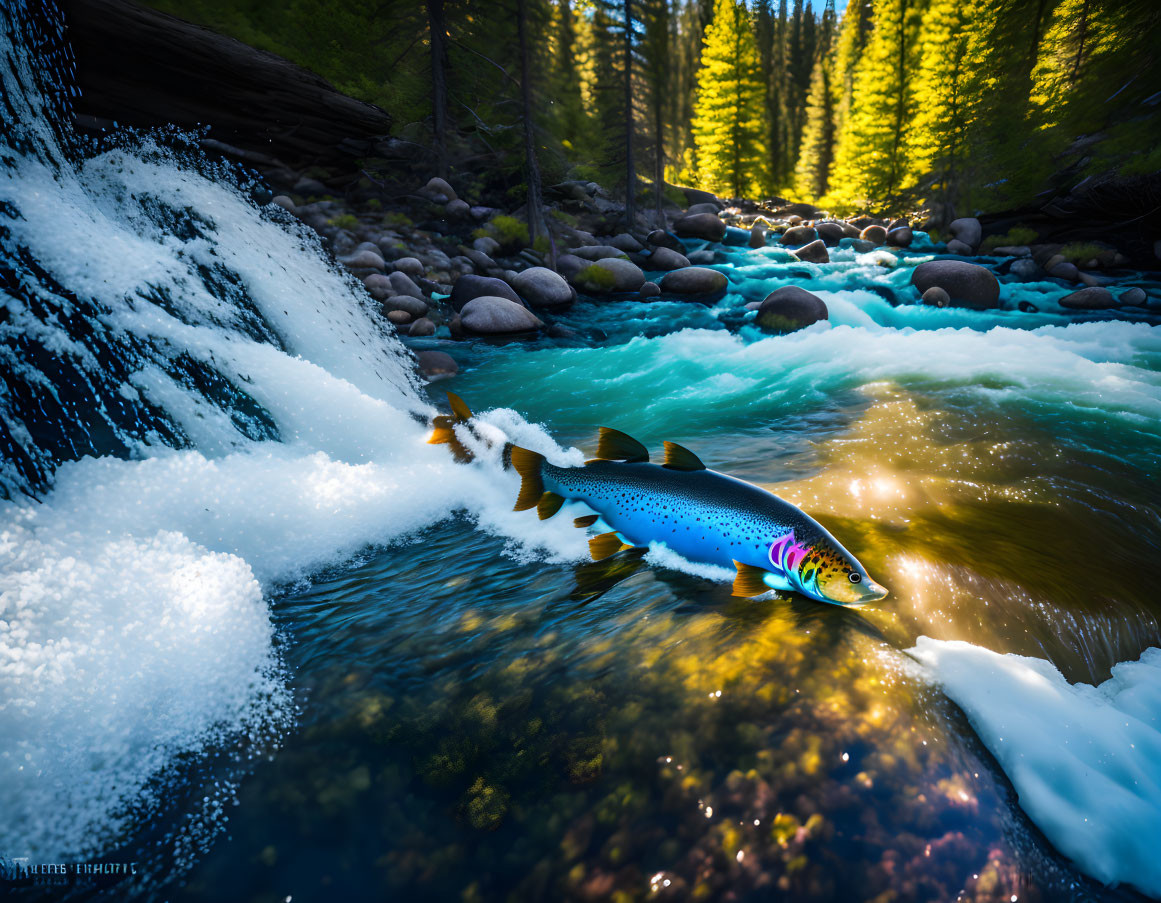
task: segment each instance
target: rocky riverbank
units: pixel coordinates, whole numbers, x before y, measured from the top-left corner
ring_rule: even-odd
[[[323,183],[304,177],[272,200],[318,232],[340,263],[359,279],[401,336],[457,339],[477,337],[505,339],[541,335],[568,337],[572,332],[552,319],[580,298],[614,301],[635,300],[717,302],[726,294],[728,279],[714,264],[716,246],[781,247],[791,258],[815,265],[829,262],[832,248],[850,248],[861,254],[882,250],[884,266],[919,242],[942,258],[918,264],[912,275],[916,303],[984,309],[1000,307],[1000,280],[1048,282],[1076,289],[1060,299],[1061,306],[1079,311],[1151,304],[1143,288],[1121,286],[1129,260],[1112,245],[1098,241],[1068,244],[1039,242],[1035,230],[1018,227],[987,236],[978,219],[953,220],[945,233],[922,233],[906,219],[883,220],[864,215],[843,221],[807,204],[764,206],[751,202],[727,202],[699,190],[685,189],[687,206],[671,205],[651,214],[655,228],[624,229],[624,210],[605,189],[593,182],[565,182],[548,189],[552,202],[546,209],[551,237],[532,241],[520,211],[507,212],[460,197],[449,182],[435,177],[411,194],[388,201],[372,197],[356,201],[335,199]],[[798,329],[829,317],[824,300],[796,286],[785,286],[749,304],[758,325],[773,332]],[[430,379],[456,373],[454,357],[431,350],[419,352],[420,366]]]

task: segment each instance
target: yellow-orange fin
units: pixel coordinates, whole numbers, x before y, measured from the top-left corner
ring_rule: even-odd
[[[544,492],[537,504],[537,512],[540,520],[544,520],[552,517],[559,511],[564,502],[564,498],[555,493],[549,492]]]
[[[574,526],[578,528],[587,528],[591,526],[599,519],[600,515],[595,514],[578,517],[574,519]]]
[[[545,492],[542,474],[542,467],[545,460],[543,455],[521,447],[509,444],[504,451],[504,463],[510,463],[521,477],[521,486],[514,510],[519,511],[528,510],[537,506]]]
[[[623,545],[616,532],[608,532],[592,538],[589,542],[590,553],[593,561],[600,561],[620,551]]]
[[[446,392],[450,406],[457,421],[463,422],[471,419],[473,415],[468,406],[459,396],[451,392]]]
[[[602,426],[599,430],[598,448],[595,459],[603,460],[623,461],[627,463],[649,462],[649,453],[646,447],[636,440],[621,431]]]
[[[735,560],[734,562],[737,572],[733,584],[732,595],[736,597],[751,597],[761,595],[772,590],[763,579],[767,572],[764,569],[741,563]]]
[[[671,469],[685,471],[706,470],[705,465],[696,455],[684,447],[669,441],[664,441],[665,456],[664,467]]]

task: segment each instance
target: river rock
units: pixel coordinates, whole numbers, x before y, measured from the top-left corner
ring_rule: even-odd
[[[574,281],[580,289],[594,294],[625,293],[636,292],[640,290],[645,280],[643,271],[630,261],[620,258],[605,258],[597,261],[590,267],[578,273]],[[593,271],[600,270],[610,275],[611,280]]]
[[[405,311],[413,317],[422,317],[428,312],[428,306],[425,301],[405,294],[394,294],[382,302],[383,309],[388,311],[399,310]]]
[[[570,250],[569,253],[573,255],[592,262],[593,261],[610,258],[625,258],[625,252],[618,248],[611,245],[593,245],[578,247]]]
[[[447,181],[439,177],[433,177],[427,183],[420,193],[431,199],[444,198],[443,204],[457,199],[458,197],[454,190]]]
[[[711,241],[720,241],[726,234],[726,224],[714,213],[700,213],[681,217],[674,225],[674,231],[679,237],[692,238],[698,238]]]
[[[472,247],[476,250],[491,257],[499,253],[501,249],[500,243],[490,236],[482,236],[473,240]]]
[[[423,293],[413,280],[406,273],[395,271],[387,275],[394,293],[398,295],[406,295],[421,300],[425,300]]]
[[[627,253],[635,253],[644,250],[643,245],[632,235],[628,233],[621,233],[608,240],[608,245]]]
[[[983,266],[956,260],[935,260],[922,263],[914,269],[910,282],[922,293],[934,286],[942,287],[954,302],[977,309],[997,308],[999,304],[999,284],[995,275]]]
[[[851,238],[847,237],[840,243],[842,247],[849,247],[859,254],[864,254],[874,251],[876,247],[874,243],[860,238]]]
[[[403,257],[394,261],[394,267],[395,271],[403,273],[413,278],[423,276],[425,271],[423,263],[415,257]]]
[[[819,236],[814,228],[807,226],[793,226],[785,231],[779,239],[781,245],[785,246],[794,245],[805,245],[816,240]]]
[[[282,207],[292,214],[296,212],[296,206],[291,198],[285,195],[274,196],[271,202],[272,203]]]
[[[647,244],[657,247],[663,247],[676,251],[680,253],[684,253],[684,247],[678,238],[674,235],[664,230],[658,229],[649,233],[646,239]]]
[[[1062,260],[1053,264],[1047,268],[1047,272],[1051,276],[1069,281],[1076,282],[1079,278],[1079,269],[1072,263],[1066,260]]]
[[[420,373],[430,381],[448,378],[457,374],[459,367],[455,360],[445,352],[431,350],[416,352],[417,363]]]
[[[1038,274],[1039,268],[1035,261],[1029,258],[1020,258],[1013,261],[1009,268],[1008,273],[1025,282],[1034,280]]]
[[[844,222],[840,224],[843,230],[844,237],[858,239],[861,233],[861,229],[852,223]]]
[[[430,319],[426,317],[421,317],[413,322],[408,331],[408,335],[414,337],[425,337],[434,335],[436,330],[434,322]]]
[[[517,274],[513,284],[516,291],[534,308],[554,309],[564,307],[572,303],[575,297],[573,290],[559,273],[544,267],[532,267]]]
[[[681,269],[670,271],[661,279],[660,288],[663,293],[706,298],[719,296],[725,292],[728,286],[728,278],[719,271],[703,267],[692,266]]]
[[[363,282],[368,291],[375,300],[382,301],[389,297],[393,292],[390,281],[386,275],[379,273],[374,273],[363,278]]]
[[[922,293],[921,302],[925,305],[943,308],[949,306],[951,302],[948,292],[938,286],[932,286]]]
[[[824,242],[820,238],[792,252],[800,261],[815,263],[830,263],[830,258]]]
[[[949,254],[953,254],[961,256],[971,256],[973,252],[972,247],[957,239],[948,240],[946,247]]]
[[[758,308],[756,323],[764,329],[782,332],[790,332],[810,325],[828,319],[828,310],[824,301],[817,296],[797,286],[785,286],[772,292],[763,300]]]
[[[466,202],[460,199],[452,199],[446,205],[445,210],[450,218],[461,220],[470,217],[471,208]]]
[[[387,319],[393,324],[398,326],[407,324],[412,321],[413,316],[410,312],[400,309],[393,309],[387,313]]]
[[[384,259],[378,254],[368,250],[364,249],[339,259],[341,263],[348,269],[353,270],[383,271],[386,266]]]
[[[884,244],[887,238],[887,231],[883,226],[872,224],[863,228],[859,237],[865,241],[870,241],[877,246]]]
[[[470,301],[477,297],[492,296],[502,297],[515,303],[520,303],[520,297],[514,289],[501,279],[473,274],[466,274],[457,279],[453,285],[450,297],[450,303],[453,309],[458,312]]]
[[[639,297],[643,299],[649,299],[654,298],[660,295],[661,291],[660,287],[657,283],[646,281],[642,286],[639,292]]]
[[[973,250],[979,246],[982,236],[982,227],[978,219],[973,217],[955,219],[947,227],[955,238]]]
[[[1001,246],[993,249],[992,254],[996,256],[1000,256],[1020,258],[1031,256],[1031,249],[1026,246]]]
[[[706,202],[691,205],[686,212],[687,215],[698,215],[707,213],[716,215],[722,208],[716,204]]]
[[[646,268],[650,270],[666,271],[679,269],[690,266],[690,260],[684,255],[667,247],[657,247],[647,259]]]
[[[886,240],[887,244],[895,247],[904,248],[909,247],[913,241],[913,232],[909,226],[905,225],[891,229],[887,233]]]
[[[520,304],[500,296],[482,296],[470,300],[460,312],[460,321],[463,328],[471,332],[483,335],[520,333],[534,331],[543,327],[543,322]]]
[[[1101,287],[1087,287],[1071,293],[1065,296],[1059,300],[1060,305],[1066,308],[1082,310],[1095,309],[1103,309],[1117,306],[1116,300],[1108,289]]]
[[[755,222],[751,228],[749,240],[749,247],[753,249],[763,248],[767,245],[766,228],[763,224]]]
[[[708,203],[714,205],[716,209],[720,210],[726,205],[715,195],[710,192],[704,190],[692,188],[683,188],[687,203],[691,205],[702,203]]]
[[[1144,306],[1147,302],[1147,295],[1143,288],[1137,287],[1132,287],[1123,292],[1119,297],[1119,303],[1128,306]]]
[[[837,246],[845,235],[842,225],[832,222],[825,222],[816,224],[815,230],[819,238],[828,246]]]
[[[691,252],[688,256],[690,263],[694,265],[704,265],[713,264],[715,260],[715,255],[713,251],[705,249]]]

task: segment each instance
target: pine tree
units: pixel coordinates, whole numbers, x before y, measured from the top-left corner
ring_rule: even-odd
[[[758,192],[769,183],[768,158],[763,121],[765,98],[752,23],[746,6],[736,0],[715,0],[712,24],[707,30],[698,79],[699,90],[693,127],[698,154],[700,182],[711,190],[737,197]]]
[[[644,26],[644,35],[640,47],[642,92],[646,114],[644,118],[645,133],[652,159],[652,174],[655,207],[659,225],[664,225],[662,214],[666,156],[666,123],[668,111],[668,90],[672,79],[670,45],[670,0],[642,0],[639,7]]]
[[[830,170],[833,162],[835,133],[835,113],[831,47],[835,26],[834,0],[827,0],[820,24],[798,163],[796,170],[796,189],[798,194],[806,199],[817,200],[827,193]]]
[[[556,56],[553,77],[553,86],[555,119],[554,128],[574,158],[579,158],[585,143],[582,139],[587,132],[586,121],[577,57],[579,45],[571,0],[559,0],[556,19]]]
[[[893,198],[903,187],[915,108],[913,76],[918,57],[918,36],[921,10],[917,0],[887,0],[875,11],[874,24],[865,53],[856,70],[851,109],[838,140],[831,191],[849,204],[881,204]]]
[[[836,133],[841,133],[848,117],[852,101],[855,71],[864,51],[872,23],[872,5],[870,0],[849,0],[843,15],[835,49],[835,57],[832,82],[835,94],[834,100]]]

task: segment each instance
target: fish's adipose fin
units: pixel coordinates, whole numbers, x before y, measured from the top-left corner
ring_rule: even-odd
[[[732,595],[736,597],[751,597],[761,595],[772,590],[763,580],[767,572],[764,569],[741,563],[735,560],[734,562],[737,572],[733,584]]]
[[[684,447],[669,441],[664,441],[665,454],[664,467],[675,470],[688,471],[694,471],[707,469],[702,461],[693,453]]]
[[[591,526],[599,519],[600,515],[598,514],[593,514],[574,518],[574,526],[578,528],[587,528]]]
[[[552,517],[559,511],[564,502],[564,497],[546,490],[540,498],[536,506],[539,519],[544,520]]]
[[[606,427],[600,427],[599,432],[598,449],[596,455],[597,460],[623,461],[627,463],[649,462],[649,453],[646,447],[636,440],[621,431]]]
[[[594,561],[600,561],[620,551],[623,544],[615,531],[601,534],[589,540],[590,555]]]
[[[504,449],[503,458],[505,464],[511,464],[521,477],[521,486],[514,510],[521,511],[536,507],[545,493],[542,470],[545,459],[543,455],[509,443]]]

